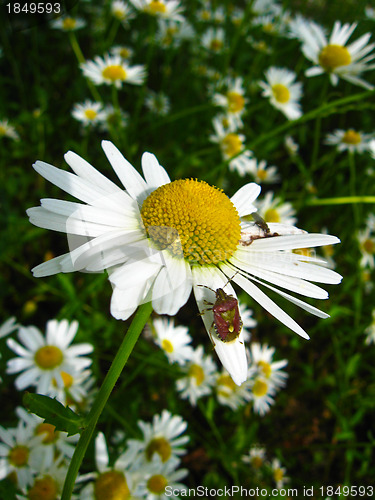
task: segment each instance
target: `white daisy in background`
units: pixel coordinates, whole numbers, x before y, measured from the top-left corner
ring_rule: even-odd
[[[73,374],[62,371],[61,375],[64,385],[59,387],[54,379],[49,390],[49,396],[55,398],[63,404],[73,409],[78,409],[82,410],[82,407],[89,407],[93,397],[93,387],[95,383],[95,380],[90,370],[82,370],[84,371],[79,371]]]
[[[125,24],[126,23],[130,20],[135,17],[135,15],[131,8],[122,0],[115,0],[111,2],[110,11],[113,16],[120,21]]]
[[[253,26],[260,26],[264,32],[268,35],[281,35],[286,33],[287,29],[287,25],[282,19],[277,16],[273,14],[258,16],[251,21]]]
[[[216,378],[216,366],[212,358],[212,356],[204,354],[203,347],[200,345],[194,350],[190,361],[185,364],[182,369],[185,374],[182,378],[178,379],[175,386],[180,393],[181,398],[188,399],[191,405],[196,406],[197,400],[204,396],[212,393]]]
[[[285,386],[288,375],[282,368],[286,367],[288,363],[286,359],[274,362],[273,360],[273,356],[275,352],[275,348],[271,348],[266,344],[261,345],[260,343],[252,342],[250,346],[249,358],[250,360],[250,365],[249,369],[252,376],[259,376],[263,377],[276,388],[280,388]]]
[[[280,181],[280,175],[278,174],[278,170],[276,166],[269,166],[265,160],[257,161],[254,157],[253,161],[249,165],[249,172],[253,177],[255,182],[260,184],[265,183],[275,183]]]
[[[249,329],[253,329],[257,326],[257,322],[254,318],[253,315],[253,311],[250,309],[240,301],[239,300],[238,304],[240,316],[243,324],[242,327],[242,332],[243,340],[246,342],[250,341],[251,335]]]
[[[216,386],[215,386],[217,398],[219,403],[226,406],[230,407],[234,411],[243,406],[249,401],[251,400],[251,393],[248,384],[243,384],[240,386],[236,385],[231,377],[227,371],[223,370],[222,372],[216,374]]]
[[[251,390],[251,398],[253,405],[253,411],[261,416],[264,416],[270,409],[270,408],[275,402],[273,397],[276,393],[276,389],[272,383],[267,379],[261,376],[257,376],[257,377],[247,380],[245,384],[249,386]]]
[[[268,223],[278,223],[293,226],[297,222],[297,218],[295,216],[295,210],[289,202],[283,202],[280,198],[275,196],[273,192],[270,191],[266,193],[263,199],[256,203],[257,209],[261,217]]]
[[[365,9],[365,16],[369,19],[375,20],[375,8],[368,6]]]
[[[242,456],[242,461],[251,465],[253,469],[258,470],[265,464],[266,460],[266,449],[262,447],[258,446],[253,446],[252,448],[251,446],[249,453],[246,455]]]
[[[188,332],[188,328],[184,326],[174,326],[174,319],[170,320],[166,318],[158,318],[152,321],[152,325],[156,335],[155,342],[165,353],[170,363],[176,362],[180,365],[183,365],[186,361],[190,360],[194,349],[189,344],[191,343],[192,339]]]
[[[287,151],[290,156],[292,157],[296,156],[299,150],[299,147],[298,142],[297,144],[292,136],[285,136],[284,143]]]
[[[245,349],[241,335],[231,342],[223,342],[212,327],[213,313],[207,309],[206,302],[215,303],[215,290],[224,286],[229,278],[278,319],[301,336],[308,338],[306,332],[288,315],[257,287],[258,283],[278,293],[311,313],[324,318],[328,315],[266,282],[314,298],[327,299],[328,293],[307,280],[332,284],[340,282],[341,276],[331,270],[320,267],[317,259],[284,251],[339,243],[338,238],[322,234],[308,234],[296,228],[273,224],[272,231],[281,236],[265,237],[259,234],[259,227],[244,218],[256,210],[253,204],[261,188],[253,183],[246,184],[230,198],[221,190],[204,182],[193,179],[181,179],[171,182],[167,173],[152,154],[146,152],[141,159],[145,179],[131,166],[111,142],[102,141],[103,149],[126,190],[117,186],[76,154],[70,152],[64,155],[74,174],[61,170],[39,160],[34,166],[35,170],[48,180],[84,202],[83,204],[55,199],[43,199],[42,206],[27,210],[31,223],[44,228],[65,232],[73,237],[71,252],[54,258],[33,269],[34,276],[40,277],[65,272],[80,271],[101,272],[107,268],[113,289],[110,311],[115,318],[126,320],[143,303],[151,300],[155,312],[173,316],[187,301],[193,289],[203,321],[221,361],[236,383],[240,384],[247,378],[247,363]],[[236,298],[232,284],[228,283],[225,290]],[[190,382],[184,387],[189,395]]]
[[[372,90],[373,86],[361,78],[362,73],[374,69],[375,64],[367,64],[375,58],[375,53],[369,54],[375,46],[375,44],[368,44],[371,33],[365,34],[349,45],[346,45],[349,39],[357,26],[357,23],[343,25],[338,21],[335,22],[332,32],[328,40],[322,27],[315,23],[307,21],[302,18],[298,17],[290,23],[291,33],[302,41],[302,51],[307,59],[313,62],[315,65],[304,73],[309,77],[319,75],[324,73],[328,73],[332,85],[337,85],[340,78],[344,79],[355,85],[358,85]]]
[[[72,110],[72,115],[75,119],[79,121],[85,126],[96,125],[104,122],[106,115],[100,102],[95,102],[87,100],[82,103],[75,104]]]
[[[0,338],[7,336],[14,331],[20,327],[18,326],[21,326],[16,323],[16,319],[15,317],[11,317],[3,323],[0,327]],[[0,355],[1,357],[1,352]]]
[[[263,54],[271,54],[273,51],[272,47],[264,40],[257,40],[252,37],[253,36],[248,36],[246,39],[247,43],[253,48],[257,51],[262,53]]]
[[[82,28],[86,26],[86,22],[84,19],[77,17],[66,16],[62,16],[52,21],[51,22],[51,27],[57,29],[59,29],[63,31],[75,31]]]
[[[286,468],[281,466],[279,459],[275,458],[272,461],[271,466],[273,477],[277,488],[280,489],[284,487],[286,483],[290,481],[290,479],[284,475],[287,473]]]
[[[17,496],[17,500],[54,500],[60,498],[68,468],[67,464],[62,463],[62,456],[60,456],[51,464],[48,467],[43,469],[39,463],[38,466],[38,470],[35,474],[32,482],[29,487],[24,489],[22,494]],[[72,498],[76,498],[75,494]]]
[[[93,60],[80,64],[84,75],[92,81],[96,85],[106,84],[109,85],[113,85],[117,88],[121,88],[124,83],[129,83],[135,85],[141,85],[144,81],[146,77],[146,71],[144,65],[137,65],[131,66],[119,56],[107,54],[103,57],[96,56]]]
[[[338,151],[342,152],[344,151],[355,152],[360,154],[370,150],[370,142],[373,137],[373,134],[366,134],[360,131],[357,131],[353,129],[344,130],[340,129],[336,129],[333,133],[328,133],[325,139],[325,144],[329,145],[336,146]]]
[[[70,345],[78,331],[78,324],[75,320],[70,324],[65,320],[51,320],[47,322],[45,337],[35,326],[26,327],[20,326],[17,336],[23,345],[10,338],[7,342],[8,347],[16,353],[18,357],[10,359],[7,364],[7,373],[12,374],[22,372],[15,380],[15,385],[18,390],[22,390],[30,386],[35,386],[38,393],[48,395],[53,381],[63,388],[64,382],[60,372],[75,373],[88,367],[91,363],[91,359],[82,356],[93,352],[93,345],[85,343]]]
[[[373,213],[370,212],[367,216],[365,221],[366,227],[370,229],[370,231],[375,231],[375,212]]]
[[[201,43],[203,47],[210,51],[214,53],[222,53],[225,47],[225,33],[224,29],[220,28],[215,28],[209,27],[204,33],[201,39]]]
[[[178,0],[130,0],[130,2],[136,9],[153,16],[176,21],[184,21],[184,17],[182,15],[183,8]]]
[[[375,159],[375,139],[372,139],[369,143],[369,150],[372,158]]]
[[[158,457],[163,463],[177,458],[186,452],[183,447],[189,440],[189,436],[183,435],[187,428],[187,422],[183,420],[181,416],[173,415],[168,410],[164,410],[160,415],[154,415],[152,423],[145,422],[141,420],[137,422],[143,434],[143,440],[128,439],[128,449],[136,456],[142,455],[143,459],[147,462],[153,461],[154,457]]]
[[[372,230],[368,227],[363,230],[357,232],[357,237],[359,244],[359,249],[361,253],[360,266],[363,268],[367,268],[374,269],[375,265],[375,238],[372,234]]]
[[[228,79],[224,84],[226,88],[226,93],[216,92],[213,96],[213,102],[217,105],[223,107],[225,111],[235,123],[236,128],[242,127],[243,125],[241,117],[245,111],[248,99],[244,97],[243,79],[239,77],[232,79]]]
[[[5,137],[15,140],[19,140],[19,136],[14,126],[10,124],[8,120],[6,119],[2,119],[4,120],[0,120],[0,138]]]
[[[161,19],[158,20],[158,29],[155,35],[155,41],[160,43],[163,47],[168,48],[170,47],[177,48],[181,45],[182,41],[191,40],[195,37],[195,32],[192,26],[186,20],[182,23],[177,21]]]
[[[256,15],[260,15],[262,14],[275,12],[275,9],[277,9],[278,5],[276,1],[274,0],[255,0],[251,5],[251,12]]]
[[[145,99],[144,103],[146,108],[153,113],[160,116],[164,116],[168,114],[170,110],[170,100],[168,96],[162,92],[155,92],[151,90],[148,90]]]
[[[375,309],[373,309],[372,312],[372,321],[370,325],[364,330],[366,337],[365,341],[366,345],[375,344]]]
[[[258,83],[263,90],[262,96],[269,98],[270,102],[275,108],[279,110],[290,120],[295,120],[301,117],[302,115],[301,107],[299,102],[302,96],[302,84],[295,81],[297,75],[293,72],[284,68],[271,67],[265,72],[266,82],[262,81]]]
[[[40,454],[38,446],[43,437],[33,435],[33,429],[22,421],[18,421],[17,428],[6,429],[0,426],[0,480],[12,474],[16,475],[17,484],[23,489],[32,484],[34,474],[38,469]]]
[[[129,114],[121,109],[115,109],[112,104],[107,104],[104,108],[105,118],[104,122],[100,123],[99,127],[101,131],[110,131],[113,129],[117,130],[123,128],[127,126],[129,121]]]
[[[129,60],[133,55],[134,50],[130,47],[123,45],[116,45],[110,49],[110,55],[113,56],[118,56],[123,60]]]

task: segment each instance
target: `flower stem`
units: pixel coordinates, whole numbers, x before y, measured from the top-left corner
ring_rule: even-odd
[[[375,196],[349,196],[345,197],[328,198],[320,199],[316,198],[305,200],[304,205],[308,206],[331,205],[349,204],[368,203],[375,203]]]
[[[65,481],[63,490],[61,500],[68,500],[70,499],[78,472],[86,451],[94,432],[97,422],[116,383],[133,349],[136,342],[152,311],[152,304],[150,302],[140,305],[127,332],[98,393],[91,409],[86,418],[86,425],[81,434],[72,458]]]

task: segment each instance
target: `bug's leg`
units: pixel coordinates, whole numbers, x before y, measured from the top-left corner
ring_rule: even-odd
[[[209,333],[210,338],[213,345],[213,349],[215,349],[216,345],[212,335],[212,330],[214,327],[214,322],[213,322],[208,333]]]

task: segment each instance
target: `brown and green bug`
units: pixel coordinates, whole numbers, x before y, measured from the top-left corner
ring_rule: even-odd
[[[216,291],[205,285],[197,285],[209,289],[215,293],[215,303],[206,302],[207,305],[212,305],[212,307],[204,310],[203,312],[211,310],[213,311],[214,319],[212,326],[214,326],[216,334],[224,342],[231,342],[237,339],[241,332],[243,323],[239,311],[238,300],[232,295],[226,294],[223,288],[230,282],[231,278],[222,288],[218,288]]]

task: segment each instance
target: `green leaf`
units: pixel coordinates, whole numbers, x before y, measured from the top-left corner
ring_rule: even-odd
[[[0,498],[3,500],[17,500],[16,492],[17,494],[17,492],[15,484],[8,478],[4,478],[4,479],[0,481]]]
[[[67,432],[68,436],[76,434],[81,432],[85,425],[84,419],[78,415],[68,407],[66,407],[57,400],[44,395],[30,393],[26,392],[23,398],[24,405],[33,413],[45,419],[45,422],[55,426],[57,430]]]

